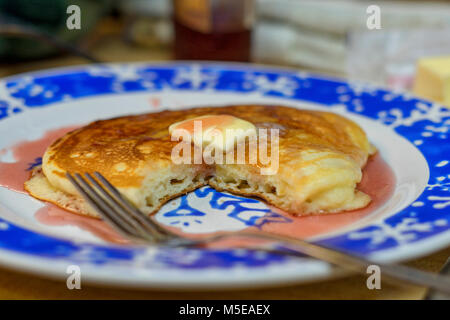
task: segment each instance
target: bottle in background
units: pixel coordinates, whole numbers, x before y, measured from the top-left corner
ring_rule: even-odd
[[[173,16],[175,35],[174,51],[176,59],[194,60],[250,61],[251,35],[254,17],[254,0],[173,0],[174,9]]]

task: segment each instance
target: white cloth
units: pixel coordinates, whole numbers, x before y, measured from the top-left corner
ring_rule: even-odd
[[[446,4],[426,2],[426,3],[383,1],[327,0],[258,0],[257,20],[253,41],[253,55],[254,61],[293,65],[321,71],[335,73],[361,80],[367,80],[384,84],[388,83],[390,78],[398,76],[413,77],[415,60],[423,55],[450,54],[450,35],[445,30],[450,27],[450,5]],[[366,25],[369,15],[366,11],[369,5],[379,5],[381,14],[381,30],[369,30]]]

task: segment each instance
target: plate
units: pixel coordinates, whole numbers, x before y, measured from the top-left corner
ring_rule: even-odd
[[[281,104],[294,107],[335,112],[357,121],[364,129],[394,173],[395,181],[392,196],[370,214],[335,225],[325,216],[319,220],[302,220],[315,231],[305,235],[309,240],[384,262],[397,262],[431,253],[450,244],[449,218],[450,214],[450,145],[449,141],[450,109],[412,96],[356,82],[348,82],[289,69],[282,69],[246,64],[169,62],[157,63],[92,65],[50,70],[13,76],[0,81],[0,154],[3,181],[19,164],[20,152],[29,156],[21,174],[24,178],[30,168],[39,164],[41,153],[34,152],[35,141],[48,141],[49,133],[97,120],[122,115],[198,106],[252,103]],[[0,263],[12,268],[60,279],[66,278],[73,265],[80,266],[82,281],[129,287],[172,289],[214,289],[272,285],[325,279],[337,274],[337,270],[326,263],[305,257],[296,258],[239,248],[183,249],[126,245],[105,241],[103,226],[92,226],[65,216],[52,215],[44,203],[25,194],[0,187]],[[274,225],[287,229],[294,219],[279,214],[261,201],[217,192],[207,186],[167,203],[155,217],[160,223],[178,228],[187,233],[202,233],[223,230],[238,230]],[[330,227],[313,229],[325,221]]]

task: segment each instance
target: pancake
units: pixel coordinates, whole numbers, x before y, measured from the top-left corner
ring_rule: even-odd
[[[269,203],[294,215],[301,215],[333,213],[365,207],[370,201],[370,197],[357,189],[357,184],[361,181],[363,168],[369,156],[375,152],[362,129],[355,123],[334,113],[303,110],[281,106],[253,105],[237,105],[221,107],[210,107],[127,116],[95,122],[66,134],[48,147],[43,157],[42,168],[36,168],[24,188],[36,198],[52,202],[72,212],[97,217],[98,213],[86,203],[66,177],[65,173],[100,172],[138,208],[147,214],[154,214],[166,201],[205,185],[209,185],[218,190],[263,198]],[[276,174],[261,174],[261,162],[239,164],[174,163],[171,158],[172,149],[181,142],[171,140],[168,128],[174,123],[207,115],[229,115],[250,122],[257,128],[279,129],[279,154]]]

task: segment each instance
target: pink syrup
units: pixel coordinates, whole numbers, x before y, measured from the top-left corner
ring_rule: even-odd
[[[373,212],[384,204],[392,195],[394,191],[396,182],[394,174],[392,170],[382,157],[378,153],[369,159],[363,171],[363,176],[362,181],[358,184],[358,189],[369,195],[372,200],[370,204],[364,208],[351,211],[332,214],[320,215],[315,215],[300,217],[293,217],[282,211],[276,208],[271,208],[276,212],[292,219],[292,223],[288,223],[284,224],[280,223],[267,224],[262,227],[264,231],[277,233],[296,237],[305,238],[315,236],[331,232],[354,223]]]
[[[30,177],[30,170],[27,170],[36,159],[42,156],[49,145],[64,134],[77,128],[78,127],[67,127],[49,131],[39,139],[31,141],[24,141],[8,148],[12,153],[16,162],[12,163],[0,162],[0,186],[5,187],[11,190],[22,193],[27,193],[24,189],[24,182]],[[40,208],[35,214],[35,218],[41,223],[52,226],[56,226],[73,225],[88,231],[106,241],[117,243],[128,243],[128,241],[119,235],[108,225],[104,222],[100,220],[83,216],[66,211],[51,203],[46,202],[44,207]],[[8,150],[2,150],[1,152],[5,152]]]
[[[261,230],[301,238],[305,238],[322,235],[326,233],[332,232],[354,223],[367,216],[386,202],[392,195],[395,188],[395,175],[389,166],[378,153],[377,154],[371,157],[363,170],[363,179],[357,188],[372,197],[372,202],[365,208],[357,210],[332,214],[294,217],[272,206],[272,210],[290,219],[291,223],[266,223]],[[23,187],[24,182],[29,178],[30,173],[28,169],[35,159],[42,156],[48,146],[59,137],[72,130],[76,127],[66,127],[47,132],[42,138],[32,141],[25,141],[8,148],[12,152],[16,162],[12,163],[0,162],[0,185],[16,192],[26,193]],[[106,241],[121,244],[130,243],[103,221],[69,212],[50,203],[47,204],[36,212],[35,217],[41,223],[54,226],[73,225],[90,232]],[[213,247],[221,247],[238,246],[242,244],[242,240],[223,240],[217,243]],[[199,234],[184,234],[193,238],[200,238],[206,236]],[[247,231],[257,231],[257,227],[250,227]],[[176,228],[169,228],[178,233],[182,232]],[[248,245],[250,238],[244,242]]]

